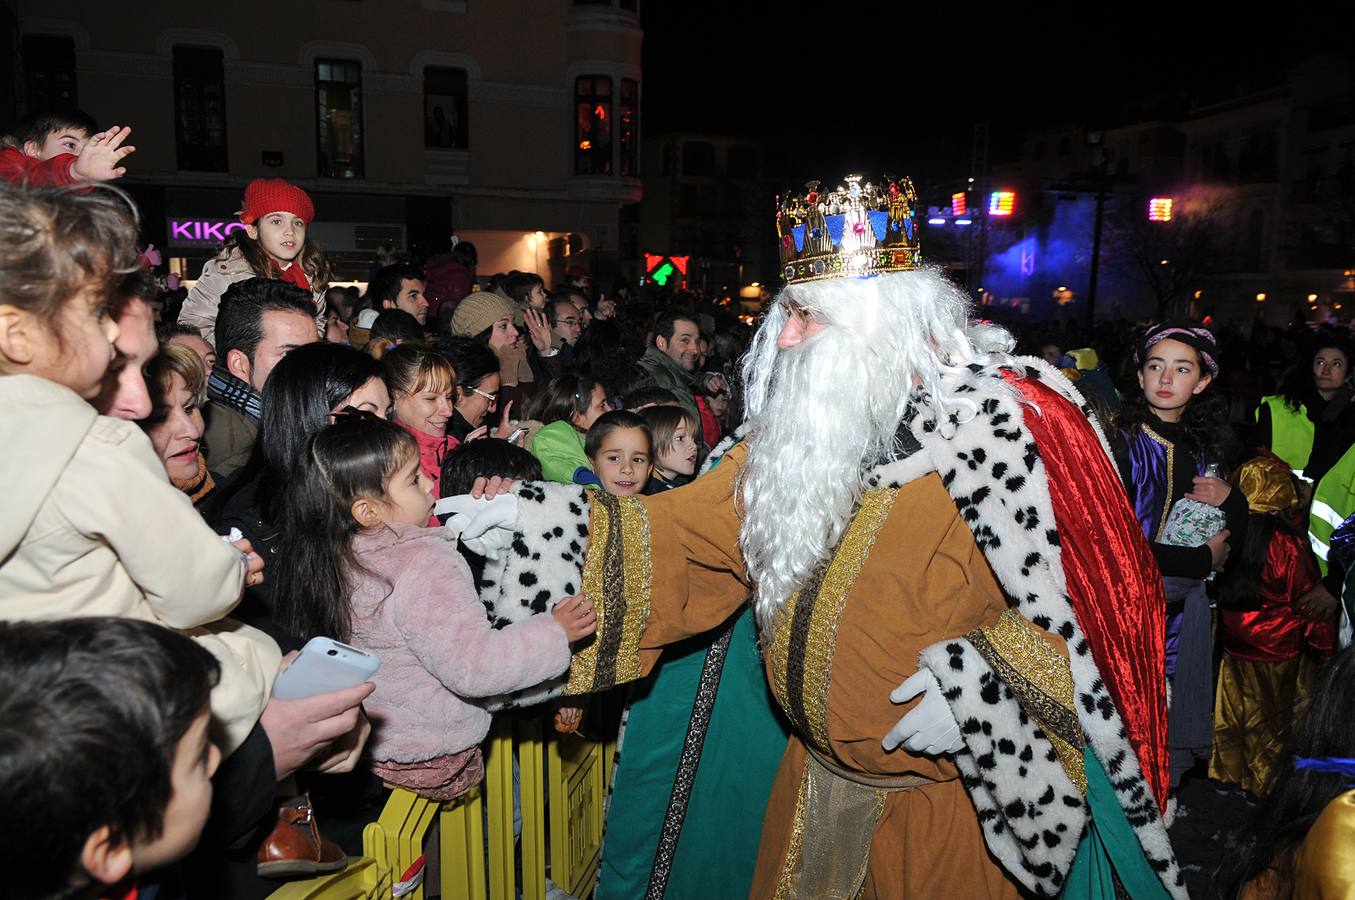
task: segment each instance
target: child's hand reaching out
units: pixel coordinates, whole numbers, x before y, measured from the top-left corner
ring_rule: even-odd
[[[133,146],[119,146],[130,134],[131,128],[114,126],[106,131],[95,135],[87,142],[72,167],[72,174],[82,181],[106,181],[118,178],[125,174],[126,169],[118,164],[128,155],[136,150]]]
[[[596,630],[596,613],[592,602],[583,595],[564,598],[557,603],[551,613],[564,630],[568,639],[572,643],[593,634]]]

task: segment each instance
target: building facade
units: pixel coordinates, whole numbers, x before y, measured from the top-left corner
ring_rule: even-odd
[[[1016,214],[1004,219],[974,217],[975,230],[984,229],[984,251],[976,255],[974,237],[966,235],[963,253],[982,257],[981,280],[990,300],[1042,317],[1083,317],[1090,278],[1096,199],[1101,194],[1103,209],[1096,309],[1099,316],[1147,318],[1166,312],[1244,323],[1258,318],[1279,325],[1296,318],[1349,320],[1355,311],[1355,75],[1348,60],[1318,56],[1292,68],[1273,83],[1180,103],[1174,113],[1101,130],[1066,125],[1023,134],[1018,153],[979,177],[971,209],[990,191],[1009,190],[1016,196]],[[937,228],[956,230],[937,197],[929,199]],[[1159,203],[1153,219],[1148,206],[1155,197]]]
[[[581,266],[605,282],[618,270],[620,208],[640,200],[641,31],[636,0],[308,0],[301,2],[171,3],[151,0],[128,7],[78,0],[19,0],[9,9],[18,74],[14,113],[67,102],[82,108],[103,125],[129,124],[136,148],[122,183],[142,206],[145,237],[192,278],[231,227],[245,185],[255,177],[284,177],[311,192],[318,213],[312,230],[346,278],[364,278],[378,246],[387,242],[419,258],[445,249],[452,234],[476,242],[482,274],[520,268],[557,281],[567,266]]]
[[[738,293],[741,288],[773,282],[778,273],[771,213],[775,189],[766,174],[764,147],[748,139],[703,134],[671,133],[650,137],[644,151],[644,198],[624,225],[629,258],[643,258],[644,253],[688,256],[691,261],[687,276],[688,286],[713,296]]]

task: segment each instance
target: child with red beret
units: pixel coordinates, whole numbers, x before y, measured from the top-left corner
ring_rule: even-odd
[[[254,180],[246,188],[242,209],[238,214],[241,226],[231,226],[230,233],[220,253],[207,263],[184,303],[178,322],[198,328],[206,340],[213,343],[215,321],[221,296],[232,283],[256,276],[284,280],[311,292],[315,300],[319,331],[324,331],[324,297],[332,272],[324,253],[314,242],[308,242],[306,232],[315,215],[313,202],[304,190],[280,178]]]

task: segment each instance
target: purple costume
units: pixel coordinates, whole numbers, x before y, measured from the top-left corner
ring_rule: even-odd
[[[1165,574],[1164,585],[1168,608],[1166,623],[1166,676],[1172,687],[1168,719],[1172,786],[1178,784],[1182,775],[1193,766],[1196,759],[1208,759],[1212,744],[1212,658],[1209,602],[1202,579]],[[1126,451],[1126,489],[1147,540],[1155,542],[1173,504],[1184,494],[1178,467],[1188,466],[1192,478],[1205,472],[1205,461],[1198,456],[1192,458],[1178,452],[1174,443],[1147,425],[1122,434]]]

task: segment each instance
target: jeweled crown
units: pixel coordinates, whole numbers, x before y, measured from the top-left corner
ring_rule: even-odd
[[[848,175],[841,186],[822,192],[819,181],[807,182],[805,192],[777,196],[777,225],[782,276],[787,285],[838,277],[860,277],[917,269],[921,266],[920,247],[915,225],[916,192],[910,179],[885,175],[880,183],[864,181],[861,175]]]

